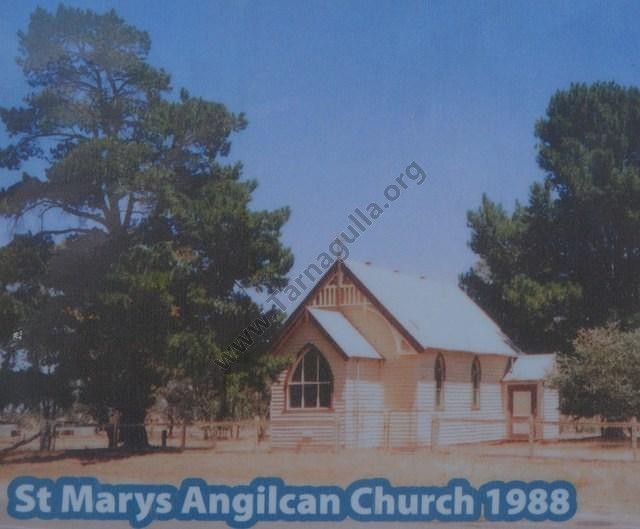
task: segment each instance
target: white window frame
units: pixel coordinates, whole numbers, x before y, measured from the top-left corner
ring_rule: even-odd
[[[482,373],[482,368],[479,356],[474,356],[471,366],[471,380],[472,402],[472,410],[479,410],[481,407],[481,395]]]
[[[286,394],[287,409],[297,411],[324,410],[332,409],[333,403],[333,375],[330,364],[325,356],[320,350],[315,347],[308,347],[300,356],[296,362],[291,368],[286,390]],[[310,353],[317,353],[317,363],[316,368],[317,380],[313,381],[305,381],[304,364],[305,357]],[[317,386],[315,406],[305,406],[305,395],[304,386],[315,385]],[[291,386],[301,386],[301,397],[300,406],[292,406],[291,399]],[[320,386],[329,386],[329,406],[322,406],[320,403]],[[329,381],[320,380],[320,357],[326,362],[329,373]],[[293,377],[297,369],[300,364],[302,364],[300,381],[294,381]]]

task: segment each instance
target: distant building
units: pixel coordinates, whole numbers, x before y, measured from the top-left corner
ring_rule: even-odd
[[[432,438],[431,425],[437,425],[437,443],[448,444],[527,438],[530,425],[528,419],[555,421],[559,420],[557,391],[545,385],[546,374],[554,368],[554,355],[526,355],[518,351],[492,320],[458,287],[350,261],[337,260],[288,320],[280,337],[272,349],[272,354],[295,357],[293,365],[281,374],[272,387],[271,409],[271,443],[273,447],[330,446],[351,447],[403,447],[429,445]],[[557,438],[559,427],[547,424],[534,433],[537,438]]]

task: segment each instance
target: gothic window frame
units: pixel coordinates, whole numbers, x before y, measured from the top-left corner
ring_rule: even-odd
[[[333,406],[334,376],[329,362],[324,354],[316,347],[312,345],[307,345],[298,356],[297,360],[291,368],[287,381],[286,396],[287,410],[298,411],[331,410]]]
[[[478,356],[474,356],[471,366],[471,378],[472,400],[472,410],[479,410],[481,406],[481,393],[482,373],[482,369],[480,360]]]
[[[435,408],[436,410],[440,410],[444,409],[445,386],[446,378],[446,362],[442,353],[438,353],[434,364],[434,368]]]

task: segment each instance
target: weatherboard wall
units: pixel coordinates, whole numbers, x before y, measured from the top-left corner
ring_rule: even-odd
[[[286,394],[289,369],[282,372],[271,388],[270,425],[271,445],[276,448],[299,448],[305,446],[335,446],[337,441],[338,424],[344,413],[344,397],[347,362],[312,321],[305,321],[284,341],[277,354],[295,359],[305,348],[310,343],[316,346],[322,353],[330,364],[334,380],[334,387],[331,409],[287,409]]]
[[[307,321],[300,324],[281,346],[279,354],[294,358],[311,342],[327,357],[334,376],[334,391],[331,410],[286,409],[286,382],[289,370],[282,373],[272,388],[271,415],[271,441],[273,447],[296,448],[305,446],[390,447],[425,446],[431,442],[431,427],[434,418],[440,417],[438,444],[451,444],[498,440],[506,438],[507,431],[501,381],[508,359],[497,355],[479,355],[482,375],[479,409],[473,408],[473,390],[471,382],[471,366],[475,355],[461,352],[442,352],[446,366],[446,379],[444,385],[444,404],[436,410],[434,366],[438,351],[428,351],[418,354],[397,354],[384,361],[354,358],[347,360],[312,322]],[[504,422],[491,424],[474,423],[468,419],[490,419]],[[550,394],[548,406],[552,407],[554,400]]]
[[[460,352],[445,352],[446,374],[444,385],[444,404],[436,413],[437,417],[442,418],[438,439],[439,444],[467,443],[499,440],[507,438],[507,430],[501,380],[507,367],[508,358],[497,355],[479,355],[481,375],[479,407],[473,407],[473,386],[471,382],[471,369],[474,355]],[[474,423],[473,420],[490,420],[501,421],[496,423]],[[429,358],[435,363],[435,353]],[[435,396],[435,387],[429,393]],[[433,373],[431,385],[435,386]]]
[[[363,359],[352,359],[348,362],[344,393],[345,397],[344,417],[341,423],[340,442],[342,446],[351,447],[384,447],[384,396],[385,390],[382,377],[385,367],[382,361]]]
[[[559,402],[559,397],[558,390],[543,384],[542,393],[542,421],[560,421]],[[553,439],[559,438],[560,428],[559,424],[543,424],[543,438],[548,440]]]

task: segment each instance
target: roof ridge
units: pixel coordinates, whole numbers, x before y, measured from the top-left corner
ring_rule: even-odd
[[[379,302],[407,333],[412,335],[423,348],[434,347],[438,348],[492,354],[506,354],[514,357],[522,353],[499,326],[458,284],[431,279],[425,281],[422,277],[354,261],[344,261],[344,265],[349,271]],[[439,323],[427,322],[424,318],[427,314],[431,316],[447,309],[447,301],[451,306],[448,318],[440,319]],[[409,332],[408,323],[413,323],[415,330]],[[440,305],[436,307],[433,303],[434,298]],[[394,284],[398,278],[403,278],[400,283]],[[367,277],[367,269],[374,273]],[[398,297],[403,298],[398,306]],[[415,313],[417,319],[423,321],[414,321]],[[475,336],[470,335],[475,328]],[[421,288],[425,290],[418,295]]]

